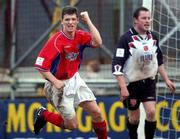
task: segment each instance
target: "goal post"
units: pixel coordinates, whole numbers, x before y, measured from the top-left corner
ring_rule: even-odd
[[[155,137],[159,139],[180,139],[180,91],[179,93],[180,85],[180,31],[180,1],[178,0],[154,0],[153,3],[153,30],[157,35],[159,39],[159,44],[163,54],[164,60],[164,64],[166,71],[167,71],[170,78],[176,85],[177,90],[173,96],[167,87],[166,87],[165,83],[163,88],[157,88],[158,97],[157,99],[165,104],[167,106],[162,107],[160,110],[157,110],[157,128],[156,132]],[[163,81],[162,80],[159,75],[158,83],[159,82]],[[160,105],[158,105],[157,108],[158,109]]]
[[[143,0],[142,2],[142,6],[148,8],[151,13],[152,9],[152,0]]]

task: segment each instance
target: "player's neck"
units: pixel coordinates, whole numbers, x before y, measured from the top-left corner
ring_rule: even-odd
[[[75,33],[75,31],[71,32],[69,32],[65,30],[63,30],[64,33],[68,38],[73,39],[74,39]]]
[[[137,32],[139,33],[137,34],[143,35],[147,34],[147,31],[139,29],[139,28],[135,26],[134,28],[136,31]]]

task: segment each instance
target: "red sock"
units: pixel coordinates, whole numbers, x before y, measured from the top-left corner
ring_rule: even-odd
[[[92,122],[94,130],[98,138],[99,139],[107,139],[107,131],[106,122],[104,121],[102,122]]]
[[[57,113],[50,112],[46,110],[43,112],[44,119],[46,120],[46,121],[51,123],[59,127],[63,128],[64,126],[64,121],[60,114],[55,114]]]

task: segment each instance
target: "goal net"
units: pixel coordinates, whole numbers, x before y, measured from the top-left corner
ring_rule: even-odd
[[[155,134],[155,138],[158,139],[180,139],[180,0],[153,0],[152,3],[152,15],[153,13],[152,29],[157,35],[159,39],[159,44],[164,56],[164,64],[165,68],[167,71],[170,79],[175,82],[177,89],[176,93],[172,95],[171,93],[159,75],[157,91],[158,94],[157,97],[158,102],[157,105],[156,119],[157,117],[157,129]]]

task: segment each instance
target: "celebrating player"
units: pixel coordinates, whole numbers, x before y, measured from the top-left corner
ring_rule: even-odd
[[[142,101],[146,113],[145,128],[145,139],[153,139],[156,127],[155,111],[156,99],[156,94],[155,90],[156,82],[156,78],[157,72],[159,72],[166,84],[173,93],[176,89],[175,84],[169,79],[167,74],[163,65],[163,56],[158,44],[158,40],[154,34],[149,30],[151,17],[148,9],[143,7],[139,7],[134,13],[134,27],[130,28],[130,30],[120,37],[119,43],[114,55],[112,67],[112,72],[116,77],[119,86],[121,90],[120,93],[121,100],[123,100],[124,104],[128,109],[128,113],[127,126],[129,133],[130,139],[137,139],[137,130],[139,122],[140,114],[139,106]]]
[[[93,48],[100,47],[102,43],[102,40],[99,32],[96,28],[91,21],[87,11],[80,13],[81,18],[87,25],[90,31],[91,32],[86,32],[81,30],[77,30],[77,25],[79,21],[77,9],[74,7],[68,6],[63,8],[62,13],[62,23],[63,27],[61,31],[57,32],[55,35],[50,38],[40,52],[38,56],[35,64],[35,68],[41,73],[46,80],[45,86],[44,88],[46,97],[59,113],[57,114],[48,111],[43,107],[39,108],[37,113],[36,118],[34,125],[34,130],[35,134],[39,134],[39,132],[47,122],[51,123],[62,128],[69,129],[73,129],[77,128],[78,124],[76,115],[75,111],[75,107],[80,106],[92,117],[92,123],[94,130],[97,135],[98,139],[107,139],[107,130],[106,123],[102,116],[100,109],[95,101],[96,99],[94,95],[80,76],[78,72],[79,67],[82,60],[83,52],[84,48],[89,47]]]

